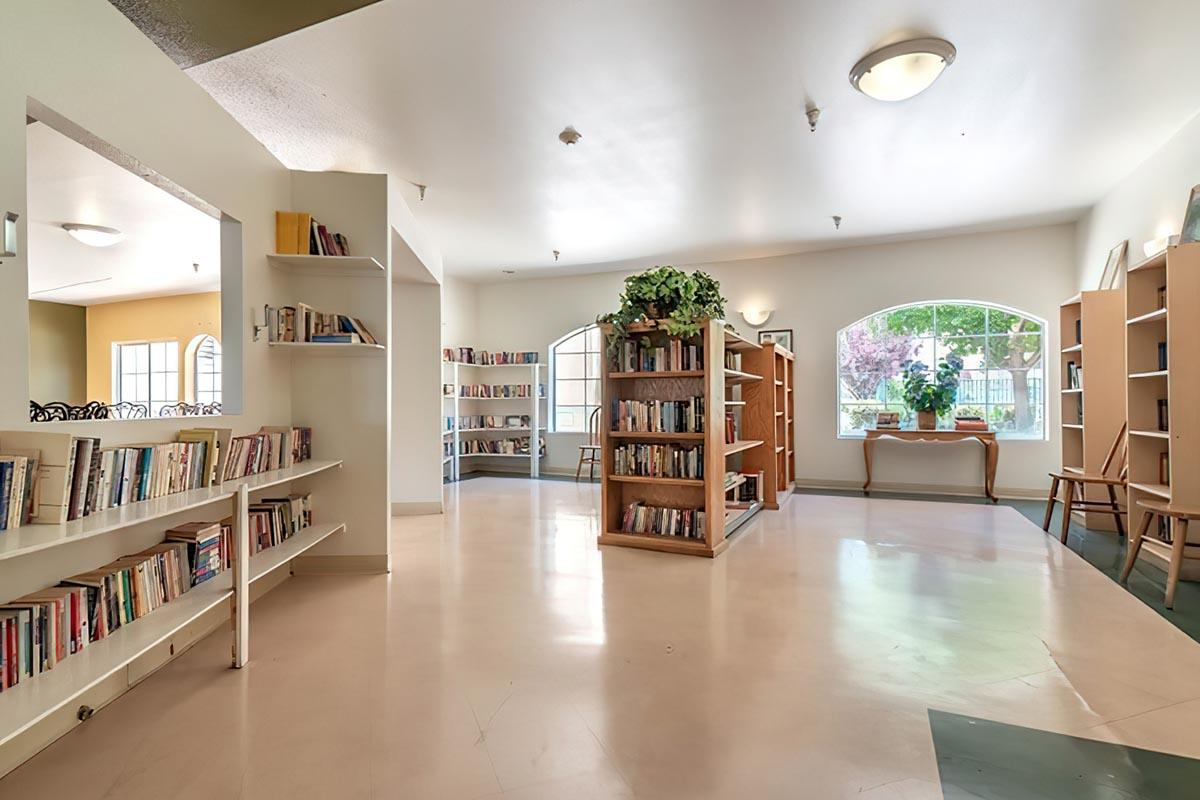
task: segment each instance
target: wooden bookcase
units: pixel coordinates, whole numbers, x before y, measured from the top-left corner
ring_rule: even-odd
[[[1175,245],[1129,269],[1127,279],[1127,400],[1129,427],[1129,476],[1130,518],[1135,524],[1141,518],[1133,504],[1142,499],[1170,500],[1174,505],[1194,508],[1200,505],[1200,407],[1195,400],[1200,389],[1200,363],[1196,359],[1197,344],[1200,340],[1200,244]],[[1139,553],[1165,569],[1171,547],[1165,542],[1147,541]],[[1194,580],[1200,577],[1200,561],[1186,552],[1181,576]],[[1160,401],[1166,401],[1167,432],[1160,430]],[[1190,542],[1200,542],[1200,526],[1192,526]],[[1165,348],[1166,364],[1160,364],[1160,345]]]
[[[776,343],[765,343],[755,350],[748,350],[742,354],[742,365],[745,370],[762,376],[762,380],[743,385],[741,398],[745,403],[742,419],[744,434],[749,438],[763,441],[764,445],[746,452],[743,458],[743,470],[764,472],[763,501],[766,509],[778,509],[794,490],[795,474],[793,399],[794,355]]]
[[[727,330],[722,320],[703,320],[698,344],[702,349],[703,369],[684,372],[616,372],[612,359],[607,359],[603,383],[600,442],[602,457],[602,530],[598,543],[714,558],[728,547],[730,536],[763,507],[763,502],[727,503],[725,475],[750,453],[763,448],[764,441],[744,438],[727,445],[724,439],[726,408],[743,415],[746,401],[737,396],[746,387],[763,381],[763,376],[750,371],[744,356],[762,348]],[[614,474],[614,447],[631,440],[665,444],[704,444],[704,479],[621,476]],[[704,398],[703,433],[655,433],[614,431],[613,400],[684,400],[699,396]],[[637,500],[653,506],[704,510],[705,522],[704,539],[621,532],[623,509]],[[647,324],[630,329],[633,335],[666,338],[666,334]],[[741,369],[725,368],[726,351],[743,355]],[[606,343],[612,327],[601,326]],[[741,419],[740,435],[745,436],[745,418]]]
[[[1125,386],[1127,371],[1125,367],[1126,302],[1124,288],[1083,292],[1060,305],[1061,351],[1060,356],[1062,465],[1064,470],[1098,474],[1126,418]],[[1089,529],[1116,530],[1113,516],[1093,512],[1079,512],[1079,520]],[[1088,486],[1086,500],[1108,502],[1106,491],[1100,486]],[[1078,387],[1071,387],[1069,377],[1072,365],[1081,369],[1083,378]]]
[[[450,394],[442,394],[444,416],[453,416],[453,428],[443,432],[443,440],[451,442],[451,454],[442,458],[443,472],[449,466],[449,480],[456,481],[461,478],[463,461],[473,466],[467,472],[474,471],[474,465],[481,462],[485,464],[492,459],[528,461],[530,478],[538,478],[540,474],[540,438],[546,429],[546,415],[541,412],[549,394],[538,391],[545,384],[544,373],[547,365],[542,363],[526,364],[483,365],[443,360],[443,385],[453,387]],[[460,443],[474,438],[486,439],[520,437],[530,437],[530,454],[460,453]],[[527,398],[481,398],[460,396],[461,386],[476,384],[504,384],[508,383],[525,384],[531,386],[531,396]],[[520,427],[459,429],[459,420],[464,415],[520,415],[529,417],[530,425]]]

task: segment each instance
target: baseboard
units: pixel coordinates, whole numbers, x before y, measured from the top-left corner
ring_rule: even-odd
[[[187,651],[205,637],[223,628],[229,630],[231,615],[230,604],[215,607],[119,671],[84,692],[71,703],[52,713],[0,748],[0,779],[8,773],[81,724],[77,717],[79,707],[85,706],[98,711]],[[290,578],[289,571],[281,566],[250,586],[251,604]],[[250,654],[252,661],[255,655],[252,638]]]
[[[983,497],[982,485],[941,485],[874,482],[871,488],[872,492],[886,492],[907,494],[973,497],[978,498]],[[832,480],[809,478],[798,478],[795,485],[799,489],[824,489],[862,492],[862,481]],[[1032,489],[1009,487],[996,487],[996,496],[1007,499],[1045,499],[1048,488]]]
[[[302,556],[293,560],[292,572],[296,575],[343,575],[366,574],[387,574],[390,570],[390,557],[384,553],[373,555],[332,555]]]
[[[435,515],[444,513],[443,503],[439,501],[437,502],[395,502],[391,503],[391,517]]]

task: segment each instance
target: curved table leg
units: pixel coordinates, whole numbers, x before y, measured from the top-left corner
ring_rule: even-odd
[[[993,440],[985,444],[985,492],[987,496],[994,503],[998,503],[998,499],[995,493],[995,481],[999,447],[998,443]]]
[[[863,445],[864,460],[866,472],[866,481],[863,485],[862,489],[865,495],[869,495],[869,490],[872,480],[872,468],[873,452],[875,441],[869,438],[864,438]]]

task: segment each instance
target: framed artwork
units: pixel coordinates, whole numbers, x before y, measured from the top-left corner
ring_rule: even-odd
[[[1192,243],[1200,241],[1200,185],[1192,187],[1180,237],[1180,243]]]
[[[1128,240],[1124,240],[1111,249],[1098,288],[1102,290],[1117,288],[1123,284],[1123,277],[1128,244]]]
[[[777,343],[788,350],[794,353],[793,342],[793,330],[788,329],[782,330],[763,330],[758,332],[758,340],[760,344],[771,342]]]

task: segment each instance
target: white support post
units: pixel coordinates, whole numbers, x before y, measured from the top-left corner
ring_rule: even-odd
[[[457,483],[460,479],[460,433],[461,429],[460,396],[460,374],[458,362],[453,362],[452,375],[454,399],[452,405],[454,417],[454,433],[452,439],[453,450],[451,464],[452,480]]]
[[[233,595],[231,599],[233,624],[232,668],[241,668],[247,663],[249,656],[249,607],[250,603],[249,584],[249,553],[248,494],[247,488],[244,484],[239,487],[233,499],[232,554],[232,565]]]
[[[540,365],[536,363],[531,366],[531,388],[532,402],[530,430],[530,477],[536,479],[540,474],[540,407],[541,399],[539,390],[540,384]]]

